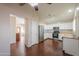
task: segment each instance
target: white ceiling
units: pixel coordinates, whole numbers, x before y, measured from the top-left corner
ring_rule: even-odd
[[[52,24],[52,23],[63,22],[69,22],[73,21],[74,13],[74,9],[76,4],[70,3],[53,3],[50,5],[46,3],[39,3],[38,6],[38,10],[39,8],[38,13],[39,19],[41,23]],[[7,6],[14,6],[12,5],[17,6],[21,7],[21,6],[19,6],[19,4],[4,4]],[[27,9],[28,5],[27,7],[28,4],[27,3],[23,6],[22,7],[27,8],[25,9],[26,12],[27,10],[26,9]],[[73,11],[69,13],[68,10],[72,10]]]
[[[53,3],[50,5],[46,3],[42,3],[38,4],[39,11],[38,12],[40,18],[40,22],[43,23],[49,24],[57,22],[67,22],[72,21],[74,16],[74,12],[75,4],[67,3]],[[73,11],[69,13],[68,10],[72,10]]]

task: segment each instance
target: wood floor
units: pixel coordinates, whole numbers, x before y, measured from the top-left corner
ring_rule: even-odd
[[[39,44],[35,45],[33,45],[33,46],[29,48],[25,47],[26,46],[22,43],[24,42],[18,42],[14,44],[11,44],[11,56],[63,56],[64,55],[62,51],[62,42],[57,40],[52,40],[54,39],[50,40],[52,39],[48,39],[44,41]]]
[[[37,45],[30,47],[32,48],[28,48],[25,50],[29,52],[25,55],[30,55],[43,56],[55,56],[59,55],[57,56],[63,55],[62,50],[61,46],[60,48],[61,43],[60,43],[56,41],[56,42],[52,40],[48,40],[50,39],[46,40],[43,42]]]

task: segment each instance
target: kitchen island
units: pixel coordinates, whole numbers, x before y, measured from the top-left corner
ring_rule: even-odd
[[[76,38],[69,36],[63,36],[62,40],[63,38],[63,51],[66,53],[71,54],[69,55],[79,56],[79,39],[77,38]]]

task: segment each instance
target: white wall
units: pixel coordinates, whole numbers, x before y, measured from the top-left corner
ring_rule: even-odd
[[[25,29],[27,33],[25,34],[26,36],[26,41],[27,43],[25,43],[27,47],[31,47],[33,45],[38,43],[38,17],[36,15],[36,19],[34,18],[33,17],[30,21],[29,18],[26,18],[26,25],[25,23],[26,28],[26,29]],[[28,28],[29,29],[27,29],[27,28]],[[27,40],[28,39],[30,40]],[[27,41],[28,41],[29,42],[27,42]]]
[[[17,42],[16,41],[16,33],[15,35],[16,31],[16,16],[14,15],[10,15],[10,44]]]
[[[26,29],[25,29],[27,33],[24,35],[26,35],[26,39],[25,44],[27,47],[31,47],[33,45],[38,43],[38,20],[39,22],[38,18],[38,14],[39,13],[35,12],[35,9],[33,12],[35,13],[31,16],[33,17],[26,17],[25,20],[26,18],[25,23],[26,21],[25,25]],[[33,8],[33,7],[32,6],[32,8]],[[29,39],[29,40],[28,41],[28,39]]]
[[[24,18],[20,17],[17,17],[16,15],[16,24],[24,24]]]
[[[27,18],[26,17],[25,24],[25,45],[28,47],[30,47],[32,42],[32,34],[31,23],[32,23],[31,20],[30,20]]]
[[[10,39],[10,24],[9,15],[7,13],[10,11],[6,10],[7,9],[1,6],[0,7],[0,55],[10,55],[10,43],[9,45]]]
[[[32,29],[32,45],[35,44],[39,43],[38,42],[38,36],[35,35],[38,35],[38,22],[36,21],[32,21],[32,25],[30,26],[32,26],[31,31]]]
[[[15,43],[15,40],[16,40],[15,34],[16,35],[16,33],[14,34],[14,36],[10,34],[13,34],[15,31],[12,30],[10,27],[10,14],[12,14],[18,16],[18,17],[26,18],[27,17],[30,18],[29,20],[32,20],[33,19],[36,20],[35,12],[34,12],[33,8],[28,5],[26,5],[22,7],[21,6],[15,4],[14,5],[10,5],[10,4],[0,4],[0,55],[10,55],[10,45],[11,43]],[[33,31],[30,29],[28,34],[30,39],[28,39],[31,44],[31,41],[35,42],[35,41],[33,41],[33,40],[38,40],[35,38],[32,40],[31,38],[32,38],[31,33]],[[32,34],[37,37],[38,35],[35,34]],[[14,25],[15,23],[13,23]],[[15,39],[13,39],[14,37]],[[30,28],[31,28],[31,25]],[[10,33],[10,32],[12,32]],[[37,27],[37,26],[36,26]],[[35,29],[36,29],[36,28]],[[26,32],[27,33],[27,32]],[[13,37],[13,38],[12,37]],[[12,38],[12,39],[11,39]]]

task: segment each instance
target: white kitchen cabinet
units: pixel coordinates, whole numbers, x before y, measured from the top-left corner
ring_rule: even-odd
[[[52,33],[44,33],[44,39],[51,38],[52,38]]]
[[[63,38],[63,49],[65,52],[66,53],[77,56],[79,56],[79,40],[78,39],[68,38]]]
[[[74,55],[78,55],[79,57],[79,40],[74,40],[74,45],[73,43],[74,47]]]

